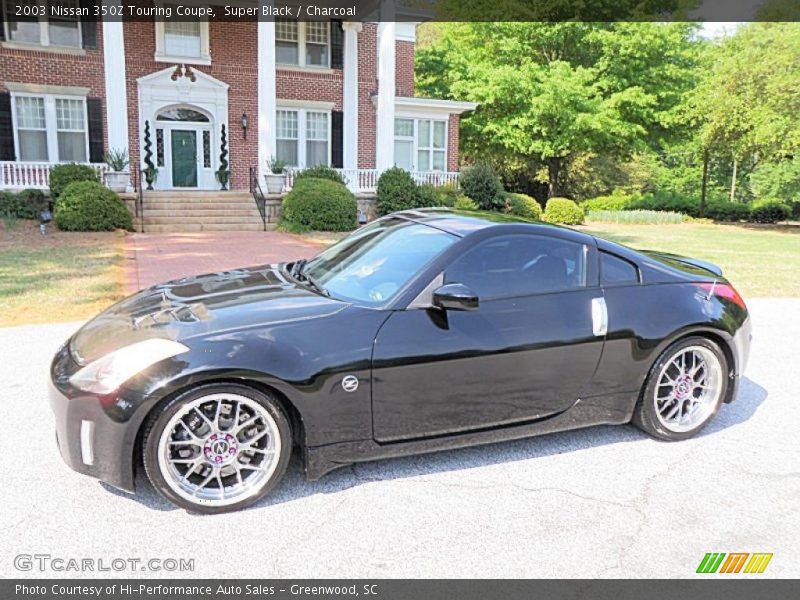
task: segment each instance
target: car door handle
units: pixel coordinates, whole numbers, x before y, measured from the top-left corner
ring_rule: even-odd
[[[593,333],[596,336],[605,336],[608,329],[608,315],[606,303],[604,298],[600,297],[591,299],[591,309]]]

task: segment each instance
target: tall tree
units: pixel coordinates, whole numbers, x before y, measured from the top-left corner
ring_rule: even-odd
[[[465,154],[472,158],[487,158],[497,163],[506,160],[545,167],[549,197],[560,195],[566,159],[579,152],[601,152],[625,158],[639,148],[661,143],[677,120],[674,114],[692,83],[696,51],[692,39],[693,26],[683,23],[671,24],[641,23],[451,23],[441,24],[441,35],[417,54],[418,86],[421,92],[439,97],[465,99],[480,103],[479,109],[465,119],[462,132]]]

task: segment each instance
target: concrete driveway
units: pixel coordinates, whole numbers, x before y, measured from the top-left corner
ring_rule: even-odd
[[[140,476],[138,496],[130,496],[70,471],[60,460],[53,439],[53,421],[46,400],[46,370],[52,352],[76,326],[68,324],[0,329],[4,425],[0,441],[4,480],[0,488],[0,576],[60,576],[56,571],[21,573],[14,569],[14,556],[23,553],[68,558],[195,558],[194,577],[691,577],[706,552],[774,552],[764,576],[800,576],[800,437],[800,383],[797,359],[800,354],[800,300],[752,300],[755,339],[751,361],[740,394],[697,439],[673,444],[655,442],[631,427],[601,427],[496,445],[361,465],[336,472],[313,484],[303,481],[296,458],[280,487],[253,509],[234,514],[200,518],[172,508]],[[120,576],[171,576],[122,570]]]

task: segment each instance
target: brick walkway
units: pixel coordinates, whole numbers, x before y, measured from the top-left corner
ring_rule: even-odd
[[[126,289],[128,294],[161,282],[188,276],[246,266],[285,261],[312,256],[320,251],[322,246],[308,242],[294,235],[275,232],[209,232],[204,233],[134,234],[126,237]]]

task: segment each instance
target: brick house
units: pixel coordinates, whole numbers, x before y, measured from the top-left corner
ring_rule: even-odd
[[[47,0],[0,0],[5,8],[0,29],[0,188],[46,187],[49,167],[60,162],[90,163],[103,170],[107,149],[127,150],[132,164],[131,187],[137,186],[147,144],[158,173],[155,188],[163,191],[218,190],[215,174],[220,165],[223,131],[226,139],[232,190],[248,190],[251,167],[262,176],[271,157],[280,158],[296,169],[323,163],[342,170],[354,192],[372,192],[379,173],[395,164],[412,172],[418,181],[445,182],[457,178],[459,116],[475,104],[414,97],[415,22],[325,21],[182,21],[150,18],[103,20],[92,16],[11,18],[8,5],[23,1],[33,7],[47,6]],[[67,0],[74,7],[94,7],[100,0]],[[168,7],[158,0],[139,5]],[[255,8],[266,1],[251,0]]]

